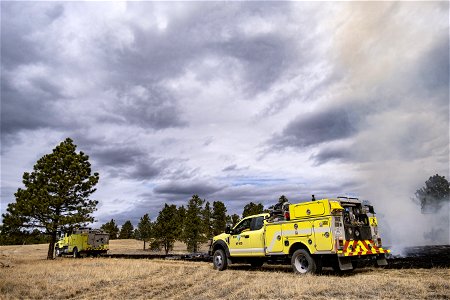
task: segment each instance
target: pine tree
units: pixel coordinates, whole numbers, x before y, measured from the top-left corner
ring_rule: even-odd
[[[417,190],[415,194],[417,200],[421,206],[422,213],[437,213],[444,203],[450,201],[450,184],[448,180],[443,176],[437,175],[432,176],[425,182],[425,186]]]
[[[152,235],[152,227],[153,227],[148,214],[145,214],[141,219],[140,217],[140,221],[137,226],[136,233],[135,237],[140,240],[144,241],[143,250],[147,249],[146,248],[146,242],[149,241]]]
[[[101,226],[101,230],[109,234],[111,240],[116,239],[117,239],[119,233],[119,229],[117,225],[114,220],[115,219],[111,219],[111,221],[106,223]]]
[[[197,252],[200,244],[206,241],[204,233],[204,228],[202,220],[202,208],[204,200],[200,199],[198,195],[193,195],[188,204],[186,212],[186,216],[184,224],[184,230],[182,238],[185,243],[186,243],[188,251]]]
[[[127,220],[122,226],[119,235],[119,239],[130,239],[134,238],[134,228],[130,220]]]
[[[242,216],[244,218],[248,216],[263,213],[264,209],[264,208],[263,204],[259,203],[256,204],[256,203],[251,202],[246,205],[245,205]]]
[[[235,214],[231,215],[227,215],[226,219],[227,224],[231,224],[232,226],[232,227],[236,225],[239,221],[240,219],[239,215]]]
[[[47,259],[53,259],[54,248],[57,237],[57,233],[67,227],[84,226],[95,220],[91,215],[96,209],[98,202],[89,198],[95,191],[95,186],[99,180],[99,173],[91,174],[91,165],[88,161],[89,157],[82,152],[76,153],[76,145],[68,138],[53,149],[52,153],[45,155],[36,162],[31,173],[25,172],[23,178],[24,189],[19,188],[15,194],[16,202],[8,204],[7,213],[3,215],[3,225],[7,228],[31,228],[40,229],[50,236],[50,240]]]
[[[179,231],[179,236],[177,239],[177,240],[181,241],[183,240],[182,236],[183,238],[185,228],[186,212],[186,210],[184,206],[182,205],[178,208],[177,215],[178,213]]]
[[[163,209],[159,212],[154,228],[154,237],[158,242],[158,244],[163,245],[166,255],[173,249],[174,244],[180,233],[180,223],[178,219],[179,216],[176,205],[171,205],[165,204]]]
[[[284,203],[289,201],[285,195],[281,195],[279,198],[279,202],[278,200],[279,203]]]
[[[209,201],[207,201],[203,210],[202,211],[203,226],[204,228],[203,230],[207,239],[209,239],[213,237],[212,220],[212,209],[211,209]]]
[[[220,201],[214,201],[213,204],[212,221],[212,225],[213,235],[217,235],[223,232],[224,232],[226,225],[227,221],[227,217],[226,212],[227,211],[226,207],[224,203]]]

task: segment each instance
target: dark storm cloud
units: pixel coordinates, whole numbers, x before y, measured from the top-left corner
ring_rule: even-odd
[[[151,161],[145,160],[147,161],[142,161],[133,166],[132,170],[128,173],[129,178],[131,178],[137,180],[148,180],[156,177],[162,173],[167,166],[167,162],[158,160],[156,161]]]
[[[266,34],[260,37],[250,38],[242,36],[238,36],[226,42],[218,44],[216,51],[220,52],[224,55],[238,59],[244,68],[244,91],[254,94],[268,90],[280,77],[286,70],[289,66],[285,63],[292,60],[294,55],[292,46],[287,38],[281,36],[278,34]]]
[[[64,8],[60,5],[35,2],[31,2],[27,3],[27,9],[24,10],[23,3],[8,1],[1,1],[1,54],[2,73],[4,68],[7,70],[21,64],[34,63],[41,61],[47,61],[51,59],[42,50],[42,45],[31,38],[32,33],[38,28],[44,28],[50,25],[52,21],[62,15]]]
[[[167,28],[162,32],[155,27],[145,28],[132,20],[122,21],[121,26],[129,31],[134,41],[130,45],[118,46],[118,34],[113,30],[103,32],[91,40],[89,35],[81,37],[83,30],[90,32],[90,28],[77,27],[72,39],[61,45],[54,44],[63,32],[51,24],[57,20],[70,31],[70,24],[64,21],[71,13],[63,4],[34,4],[24,9],[23,3],[2,3],[2,132],[13,134],[25,129],[30,130],[44,127],[57,128],[61,126],[60,116],[54,110],[54,101],[58,100],[59,105],[68,101],[84,103],[85,99],[66,99],[63,95],[68,83],[57,80],[56,74],[68,75],[68,70],[75,78],[100,71],[105,74],[94,90],[89,91],[93,96],[108,89],[115,95],[116,99],[108,99],[108,106],[96,102],[101,99],[90,102],[86,112],[92,122],[105,122],[121,125],[134,125],[142,128],[161,129],[186,126],[188,122],[183,119],[178,102],[167,88],[162,86],[162,81],[182,75],[187,70],[195,68],[208,56],[234,59],[237,67],[245,78],[237,88],[254,94],[268,89],[282,74],[287,62],[293,59],[295,50],[291,45],[290,37],[268,32],[254,37],[247,36],[237,26],[253,15],[270,20],[273,16],[273,4],[268,3],[252,4],[231,4],[224,7],[216,3],[207,3],[199,5],[198,9],[187,9],[188,13],[171,18]],[[16,79],[18,69],[23,66],[28,67],[32,64],[41,66],[48,71],[28,80],[30,93],[11,86],[10,81]],[[130,11],[153,11],[156,3],[129,3]],[[72,43],[80,52],[78,58],[64,57],[71,51]],[[71,128],[66,128],[72,135],[86,125],[73,123]],[[72,111],[64,111],[64,118],[76,119]],[[276,6],[278,12],[289,9],[289,5],[281,4]],[[98,8],[107,4],[93,5],[87,3],[78,5]],[[145,93],[132,93],[137,88],[145,89]],[[18,16],[29,17],[31,21],[26,23]],[[208,78],[221,75],[209,73]],[[171,4],[160,4],[169,9]],[[88,26],[81,23],[76,26]],[[77,107],[83,111],[83,105]]]
[[[170,161],[151,156],[150,154],[143,150],[123,144],[112,144],[107,147],[103,146],[96,146],[88,148],[88,154],[92,159],[98,171],[105,171],[114,177],[119,177],[131,179],[139,181],[144,181],[153,179],[158,176],[165,174],[170,167],[171,163]]]
[[[118,137],[113,139],[102,136],[98,137],[92,137],[78,133],[71,137],[78,146],[77,150],[82,151],[89,156],[96,171],[101,173],[106,172],[113,177],[119,177],[141,181],[149,180],[159,176],[165,176],[171,172],[177,172],[179,175],[186,174],[187,170],[183,165],[184,161],[177,159],[166,159],[154,155],[153,150],[139,148],[140,144],[138,144],[134,141],[125,141]]]
[[[224,172],[233,171],[237,170],[238,166],[235,164],[231,165],[230,165],[226,167],[222,170]]]
[[[61,97],[61,88],[51,82],[51,78],[43,76],[31,76],[21,82],[14,84],[18,80],[12,71],[24,65],[30,64],[38,67],[50,59],[42,49],[42,45],[31,37],[37,28],[46,27],[62,13],[60,8],[37,3],[30,4],[29,10],[23,10],[23,4],[10,2],[1,2],[1,115],[2,145],[6,140],[6,136],[24,129],[29,130],[52,126],[59,126],[59,119],[52,110],[51,103]],[[35,9],[44,11],[49,15],[36,13]],[[23,22],[19,15],[25,15],[27,22]]]
[[[0,95],[1,99],[1,134],[2,152],[11,145],[15,143],[18,138],[17,133],[23,131],[31,131],[46,128],[48,129],[71,130],[76,123],[66,116],[63,111],[56,109],[55,104],[57,100],[60,100],[61,92],[56,86],[42,78],[31,79],[32,88],[22,88],[11,85],[12,78],[7,74],[2,74]]]
[[[95,150],[91,153],[92,157],[100,164],[104,166],[124,166],[129,165],[135,162],[136,160],[147,156],[145,152],[141,150],[131,147],[126,147],[117,145],[113,145],[109,148],[106,148]]]
[[[324,147],[310,157],[310,158],[314,163],[314,165],[318,166],[325,163],[334,161],[341,162],[347,162],[355,158],[351,148],[346,146],[338,146],[340,147],[329,145],[331,146]]]
[[[196,9],[191,9],[186,16],[172,18],[163,33],[155,29],[144,29],[136,25],[130,25],[133,35],[133,46],[105,55],[110,52],[106,38],[100,45],[104,49],[106,62],[120,72],[116,72],[112,75],[112,79],[119,84],[129,81],[141,84],[150,81],[159,81],[166,78],[175,77],[192,68],[197,71],[198,66],[207,56],[218,57],[222,59],[233,58],[237,63],[237,68],[242,69],[244,78],[238,88],[250,93],[258,93],[268,89],[289,66],[288,62],[294,59],[296,49],[292,45],[292,41],[289,36],[282,36],[279,32],[263,34],[259,36],[251,37],[240,31],[237,26],[253,16],[260,16],[270,21],[274,13],[269,9],[273,4],[262,3],[254,4],[230,4],[225,7],[216,3],[203,3]],[[140,8],[152,10],[154,3],[140,3]],[[281,4],[276,5],[277,11],[287,10],[289,5]],[[208,74],[208,79],[220,75],[214,72]]]
[[[227,166],[223,170],[222,168],[222,172],[229,172],[240,171],[244,171],[249,169],[249,166],[243,166],[241,167],[236,164],[235,164]]]
[[[440,91],[439,99],[442,106],[447,108],[448,112],[449,100],[448,96],[449,90],[449,44],[448,31],[442,32],[442,36],[428,51],[423,54],[422,58],[418,62],[415,74],[416,78],[413,82],[417,83],[416,91],[420,92],[420,87],[423,86],[423,94],[425,97],[435,95]]]
[[[179,197],[179,196],[188,197],[196,194],[202,197],[207,196],[223,189],[223,186],[212,184],[206,181],[202,182],[195,182],[189,181],[187,182],[172,182],[160,185],[154,188],[154,193],[157,194],[173,195]]]
[[[36,129],[49,126],[51,122],[47,115],[48,113],[47,103],[45,98],[42,98],[37,95],[26,94],[22,93],[12,86],[9,79],[2,76],[1,85],[1,120],[2,124],[1,128],[2,134],[2,139],[5,134],[9,134],[24,129]]]
[[[67,129],[71,126],[65,121],[60,111],[55,110],[54,103],[62,98],[62,87],[53,82],[52,78],[42,74],[32,74],[32,71],[37,69],[44,70],[47,63],[53,60],[44,49],[47,47],[33,37],[37,29],[46,29],[54,20],[62,15],[64,10],[63,6],[37,2],[27,3],[27,9],[24,10],[23,4],[11,2],[1,2],[1,11],[1,133],[2,151],[17,139],[16,133],[25,130],[30,131],[45,128],[52,128]],[[21,77],[17,77],[17,71],[24,66],[30,67],[21,71]]]
[[[124,124],[134,124],[143,128],[163,129],[173,127],[180,127],[186,125],[185,121],[181,120],[179,110],[175,99],[171,96],[169,92],[161,88],[155,87],[148,88],[139,86],[128,90],[120,91],[118,94],[119,100],[111,107],[114,117],[110,120],[113,122],[118,121]]]
[[[326,142],[333,141],[350,137],[357,132],[357,123],[358,119],[350,107],[348,109],[339,107],[315,112],[302,114],[288,124],[279,135],[277,135],[270,141],[274,148],[278,149],[286,147],[296,147],[300,148],[312,146]]]

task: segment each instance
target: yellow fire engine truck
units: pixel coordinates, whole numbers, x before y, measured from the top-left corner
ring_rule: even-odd
[[[249,263],[257,268],[265,262],[275,262],[290,263],[295,273],[303,274],[320,272],[323,267],[332,267],[336,270],[352,270],[358,261],[362,259],[375,259],[378,265],[388,265],[385,256],[391,250],[383,249],[377,226],[377,221],[373,207],[369,205],[364,205],[357,198],[339,197],[338,198],[317,200],[295,204],[284,203],[281,210],[269,213],[250,216],[243,219],[233,228],[227,227],[224,233],[214,237],[209,252],[213,257],[213,267],[218,270],[225,270],[230,263]]]
[[[55,247],[55,251],[57,256],[68,255],[73,255],[73,257],[79,257],[83,254],[90,255],[88,254],[95,255],[107,253],[109,246],[109,234],[97,229],[84,228],[80,228],[75,230],[72,234],[66,234],[56,243]]]

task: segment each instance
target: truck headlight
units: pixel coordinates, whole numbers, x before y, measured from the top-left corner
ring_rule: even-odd
[[[341,236],[342,234],[342,232],[340,228],[336,228],[335,231],[335,235],[337,236]]]

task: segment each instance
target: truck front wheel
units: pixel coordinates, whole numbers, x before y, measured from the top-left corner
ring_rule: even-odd
[[[222,249],[218,249],[214,252],[213,259],[213,263],[214,269],[221,271],[225,270],[226,269],[228,265],[227,260],[227,258],[224,251]]]
[[[314,274],[316,271],[317,267],[315,261],[307,251],[303,249],[299,249],[294,252],[291,259],[291,264],[295,274]]]

